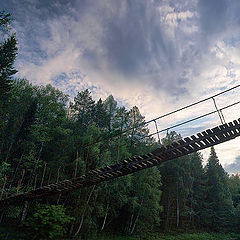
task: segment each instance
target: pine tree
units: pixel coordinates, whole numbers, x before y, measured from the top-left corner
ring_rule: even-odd
[[[187,199],[187,209],[188,207],[187,213],[189,224],[192,227],[198,227],[199,229],[202,219],[201,220],[202,215],[202,211],[204,202],[204,175],[202,163],[202,155],[198,152],[196,152],[189,155],[189,169],[186,170],[189,172],[188,183],[188,187],[189,191]]]
[[[87,88],[86,90],[79,92],[75,98],[73,103],[70,103],[70,110],[71,116],[75,122],[76,127],[80,130],[83,130],[87,128],[93,121],[94,105],[94,101],[92,98],[91,93]]]
[[[100,98],[97,102],[94,107],[94,116],[93,114],[94,121],[97,125],[98,127],[102,129],[107,128],[108,124],[108,120],[109,116],[104,106],[102,99]]]
[[[232,229],[239,233],[240,231],[239,227],[240,223],[240,175],[238,174],[234,175],[232,175],[229,179],[230,190],[232,197],[234,209],[234,212],[232,220]]]
[[[13,75],[17,72],[15,68],[14,67],[14,62],[16,58],[17,52],[17,42],[15,34],[12,34],[0,44],[0,102],[4,101],[7,97],[12,85],[12,75]],[[11,21],[10,16],[11,15],[0,12],[0,25],[1,29],[6,31],[8,27],[8,25]]]
[[[205,210],[204,208],[205,224],[212,230],[219,230],[225,227],[225,228],[229,225],[231,210],[232,212],[232,201],[228,183],[228,178],[226,173],[222,167],[220,163],[216,153],[214,147],[211,147],[211,150],[208,162],[205,168],[206,185]]]
[[[7,109],[9,98],[10,91],[12,88],[12,76],[17,72],[14,67],[14,62],[16,58],[17,52],[17,43],[16,39],[15,34],[11,34],[7,39],[0,43],[0,136],[0,144],[1,142],[0,149],[0,153],[2,148],[3,140],[1,137],[3,137],[5,128],[7,124],[8,118]],[[9,28],[9,23],[11,22],[10,15],[3,12],[0,12],[0,30],[7,32]]]

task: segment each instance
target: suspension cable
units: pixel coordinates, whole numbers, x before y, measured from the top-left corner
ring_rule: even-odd
[[[214,97],[212,97],[212,99],[214,103],[214,105],[218,113],[221,123],[224,124],[220,111],[218,110],[216,102]]]
[[[161,143],[160,136],[158,132],[158,126],[156,120],[154,121],[156,130],[158,137],[158,141],[160,145]]]
[[[124,134],[134,129],[134,128],[136,129],[143,126],[150,124],[152,122],[156,121],[160,119],[168,116],[186,109],[204,102],[209,100],[213,98],[240,87],[240,84],[238,84],[238,85],[211,96],[203,99],[199,101],[193,103],[185,106],[181,108],[175,110],[162,115],[158,117],[152,119],[148,121],[146,121],[138,125],[127,129],[121,132],[121,134]],[[113,134],[110,136],[104,138],[100,140],[95,141],[95,142],[85,146],[85,147],[94,145],[94,144],[105,141],[109,139],[111,139],[118,136],[119,135],[119,131],[116,131],[115,134]],[[221,120],[221,117],[220,118]],[[223,118],[224,120],[224,117]]]
[[[185,107],[180,108],[171,112],[165,114],[150,120],[145,123],[146,124],[147,124],[155,120],[157,120],[161,118],[165,117],[178,112],[188,108],[196,105],[211,99],[212,98],[216,97],[217,96],[221,95],[234,89],[240,87],[240,83],[239,85],[237,85],[233,87],[223,91],[219,93],[206,98],[201,100],[185,106]]]
[[[223,122],[226,123],[225,118],[221,109],[220,112],[222,116]]]
[[[160,130],[161,131],[157,131],[146,136],[144,136],[138,139],[138,140],[142,140],[146,138],[149,138],[153,136],[163,132],[167,132],[167,136],[169,137],[169,130],[183,125],[200,119],[213,114],[218,112],[217,111],[217,110],[210,112],[202,115],[177,124],[171,126]],[[218,110],[221,112],[221,111],[229,108],[234,106],[238,104],[240,104],[240,101],[239,101],[228,105]],[[120,147],[125,146],[129,143],[124,142],[126,143],[120,145]],[[96,154],[96,156],[98,156],[101,154]],[[133,144],[135,144],[134,142]]]
[[[163,129],[159,131],[148,135],[147,137],[150,137],[157,134],[165,131],[169,131],[169,129],[172,129],[180,126],[202,118],[218,112],[217,110],[210,112],[199,116],[188,120],[180,123],[178,124],[173,125],[167,128]],[[240,104],[240,101],[236,102],[232,104],[226,106],[218,110],[221,111],[225,109],[229,108],[238,104]],[[138,140],[146,138],[144,137],[142,138],[141,138]]]

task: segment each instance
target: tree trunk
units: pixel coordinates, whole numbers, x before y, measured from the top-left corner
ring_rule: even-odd
[[[1,193],[0,197],[0,201],[3,197],[3,196],[6,184],[7,180],[7,177],[5,175],[4,180],[4,181]]]
[[[9,186],[9,190],[10,190],[14,181],[16,177],[16,174],[20,165],[20,164],[22,161],[23,154],[22,153],[20,160],[19,160],[16,168],[13,176],[11,182]]]
[[[12,141],[9,148],[8,149],[8,150],[5,160],[7,162],[9,155],[13,145],[14,141]]]
[[[27,214],[28,203],[29,202],[25,201],[24,207],[21,219],[21,223],[23,223],[25,219]]]
[[[57,205],[58,205],[62,194],[60,192],[57,200]]]
[[[77,155],[75,165],[74,173],[73,174],[73,178],[76,178],[78,169],[78,152],[77,150]]]
[[[76,236],[79,234],[79,233],[82,227],[84,218],[85,217],[85,213],[90,200],[92,194],[94,190],[96,185],[94,185],[90,193],[84,208],[80,223],[78,228],[75,234],[73,235]]]
[[[1,213],[0,220],[0,224],[1,224],[4,216],[5,210],[3,209]]]
[[[134,214],[132,213],[129,226],[128,232],[130,233],[132,225],[133,218]]]
[[[170,204],[169,191],[168,193],[168,197],[167,206],[167,210],[165,224],[165,230],[169,229],[168,228],[169,218]]]
[[[46,163],[45,161],[44,166],[41,182],[40,187],[42,188],[44,180],[46,169]]]
[[[137,220],[138,220],[140,211],[139,211],[134,223],[131,231],[130,234],[133,234],[133,232],[136,226]]]
[[[103,230],[104,229],[107,217],[109,207],[109,203],[108,202],[107,207],[104,219],[101,229],[102,232]]]
[[[27,186],[27,187],[31,185],[31,180],[33,176],[33,182],[34,180],[35,174],[37,169],[41,154],[43,148],[43,144],[45,143],[41,142],[41,147],[38,154],[37,159],[36,159],[33,171],[31,171],[31,176],[30,174],[29,180]]]
[[[176,225],[178,229],[179,226],[179,203],[178,188],[178,182],[177,185],[177,190],[176,205]]]
[[[132,234],[136,226],[136,224],[138,220],[140,213],[143,202],[143,199],[142,199],[139,209],[137,216],[134,223],[131,231],[130,234]]]

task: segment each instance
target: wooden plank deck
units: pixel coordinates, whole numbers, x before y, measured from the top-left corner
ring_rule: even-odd
[[[106,181],[126,175],[151,167],[158,165],[164,162],[213,146],[230,140],[240,136],[240,119],[228,123],[207,130],[192,136],[177,141],[165,147],[161,147],[147,154],[140,156],[136,156],[126,159],[119,163],[99,169],[93,170],[89,172],[84,176],[78,177],[73,179],[67,180],[41,187],[31,191],[16,195],[10,196],[4,199],[0,200],[0,205],[2,206],[10,204],[14,204],[19,202],[42,198],[53,194],[71,191],[74,189],[98,184],[104,181]]]

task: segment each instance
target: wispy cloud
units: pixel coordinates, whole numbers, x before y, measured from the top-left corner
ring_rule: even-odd
[[[72,96],[85,88],[91,88],[95,98],[104,97],[111,93],[124,104],[128,106],[138,105],[142,113],[148,119],[152,118],[235,85],[239,83],[240,73],[239,69],[240,63],[239,46],[240,20],[239,16],[240,2],[236,0],[231,1],[225,0],[185,0],[161,1],[155,0],[147,1],[139,0],[127,1],[61,0],[24,0],[20,2],[16,0],[0,0],[2,8],[11,12],[16,20],[14,24],[19,42],[19,54],[17,64],[19,71],[19,76],[28,78],[32,82],[39,84],[51,83]],[[212,101],[157,122],[162,127],[214,110]],[[224,144],[217,148],[220,160],[224,164],[230,161],[233,162],[238,154],[237,150],[238,139],[234,142]],[[188,126],[184,129],[175,129],[185,134],[189,134],[206,127],[211,127],[220,122],[215,114],[215,118],[208,118],[204,121]],[[238,91],[217,99],[218,106],[222,107],[238,98]],[[237,117],[238,109],[224,111],[227,120],[231,120]]]
[[[240,158],[239,156],[237,157],[235,162],[230,164],[226,164],[224,167],[227,172],[234,173],[239,173],[240,171]]]

